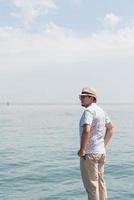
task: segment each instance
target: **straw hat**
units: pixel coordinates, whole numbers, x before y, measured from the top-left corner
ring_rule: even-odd
[[[91,96],[97,98],[96,91],[94,88],[90,87],[84,87],[82,90],[81,94],[79,95],[80,97],[83,96]]]

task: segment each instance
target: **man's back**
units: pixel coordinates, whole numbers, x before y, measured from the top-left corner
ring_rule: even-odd
[[[82,132],[82,128],[83,124],[89,124],[91,126],[91,130],[89,140],[89,142],[86,147],[86,152],[87,154],[92,153],[105,153],[104,140],[104,138],[106,130],[105,124],[110,122],[109,118],[107,117],[105,113],[96,103],[93,103],[87,107],[84,112],[81,118],[80,123],[81,131],[79,132]]]

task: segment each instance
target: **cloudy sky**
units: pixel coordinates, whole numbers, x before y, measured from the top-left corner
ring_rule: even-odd
[[[134,84],[134,14],[134,0],[100,0],[11,0],[0,0],[0,102],[46,102],[51,103],[68,102],[79,103],[78,95],[81,91],[82,87],[89,85],[97,89],[98,99],[101,102],[128,103],[126,102],[134,103],[134,94],[133,90]]]

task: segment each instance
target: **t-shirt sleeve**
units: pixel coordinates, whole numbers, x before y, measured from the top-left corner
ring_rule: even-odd
[[[107,114],[105,114],[105,124],[107,124],[111,122],[111,121]]]
[[[83,118],[81,126],[82,125],[83,127],[84,124],[88,124],[91,125],[93,120],[93,115],[89,110],[85,110],[83,114]]]

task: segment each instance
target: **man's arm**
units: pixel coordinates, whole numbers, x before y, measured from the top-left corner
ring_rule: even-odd
[[[106,133],[104,138],[104,142],[105,146],[108,144],[112,136],[113,132],[113,124],[110,122],[106,124]]]
[[[80,157],[85,156],[85,150],[86,146],[89,141],[90,132],[90,128],[91,128],[89,124],[84,124],[83,129],[82,135],[81,138],[80,150],[78,152],[78,156]]]

